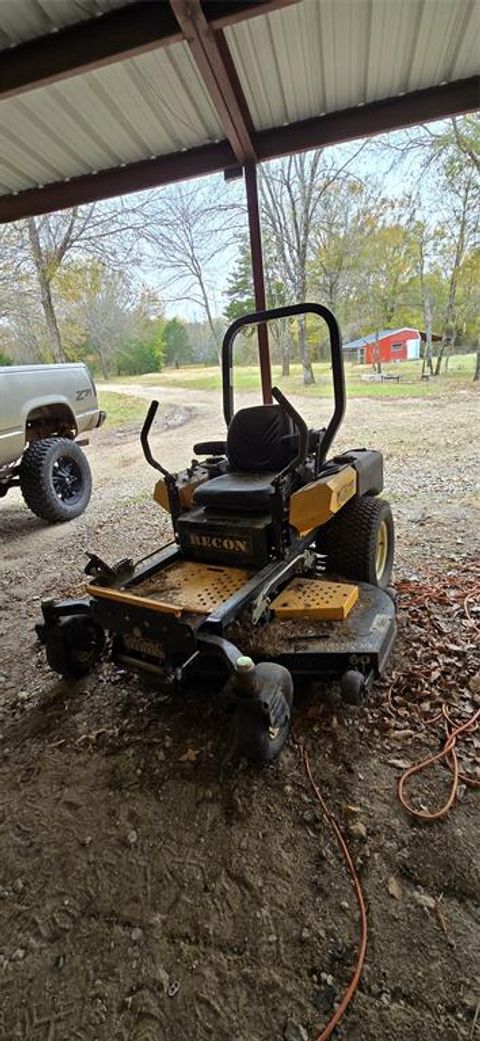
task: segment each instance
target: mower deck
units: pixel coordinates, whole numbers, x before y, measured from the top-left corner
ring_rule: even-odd
[[[297,677],[306,676],[328,679],[338,677],[348,669],[363,669],[367,672],[371,669],[377,677],[383,670],[388,660],[396,634],[395,606],[390,595],[383,590],[363,583],[358,583],[358,599],[345,619],[320,622],[314,619],[300,618],[289,620],[274,617],[268,624],[251,628],[239,623],[232,626],[228,636],[234,641],[241,638],[243,648],[257,660],[274,660],[285,666]]]
[[[243,650],[257,660],[274,660],[285,666],[296,676],[336,677],[348,669],[359,669],[379,676],[388,659],[395,635],[395,608],[391,598],[385,591],[364,583],[348,584],[333,576],[320,574],[310,578],[293,577],[272,600],[267,621],[255,626],[244,617],[238,617],[223,629],[224,639],[241,644]],[[140,668],[160,661],[165,656],[158,625],[167,637],[167,646],[179,634],[188,630],[194,643],[194,635],[211,629],[211,621],[228,601],[235,597],[252,578],[251,571],[175,559],[144,577],[135,576],[118,585],[89,584],[86,591],[94,600],[93,614],[123,637],[124,653],[127,646],[130,665],[136,663]]]

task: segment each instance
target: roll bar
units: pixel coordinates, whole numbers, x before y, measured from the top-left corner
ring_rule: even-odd
[[[222,349],[223,408],[225,420],[228,428],[234,413],[233,370],[232,352],[234,340],[244,326],[261,324],[268,321],[308,314],[315,314],[326,322],[329,331],[334,397],[334,411],[318,449],[317,466],[324,460],[343,419],[346,403],[346,396],[341,335],[339,326],[333,313],[325,306],[314,303],[302,303],[250,313],[237,319],[230,325],[225,334]]]

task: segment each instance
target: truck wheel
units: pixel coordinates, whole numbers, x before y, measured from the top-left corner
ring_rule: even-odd
[[[390,584],[394,554],[394,525],[390,505],[385,500],[369,496],[350,501],[329,524],[322,550],[326,555],[326,570],[352,580],[364,582],[383,588]]]
[[[20,466],[20,484],[23,496],[27,505],[37,516],[49,522],[60,522],[67,521],[81,514],[86,508],[90,499],[92,487],[91,471],[85,455],[76,443],[66,438],[46,438],[31,443],[25,451]]]

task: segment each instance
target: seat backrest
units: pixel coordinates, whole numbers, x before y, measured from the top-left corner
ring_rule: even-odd
[[[260,405],[242,409],[236,412],[228,429],[227,442],[227,454],[231,470],[258,472],[280,472],[290,461],[295,453],[288,441],[281,441],[285,436],[293,434],[293,425],[290,419],[278,405]]]

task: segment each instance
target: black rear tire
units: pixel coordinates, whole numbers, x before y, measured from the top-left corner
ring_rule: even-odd
[[[389,503],[385,500],[371,496],[365,496],[347,503],[340,512],[328,525],[318,549],[326,554],[326,570],[351,580],[364,582],[383,588],[390,585],[394,556],[394,521]]]
[[[75,442],[65,438],[46,438],[31,443],[25,451],[20,466],[20,486],[26,504],[38,517],[51,523],[64,522],[77,517],[85,510],[91,497],[92,479],[89,464],[83,452]]]

